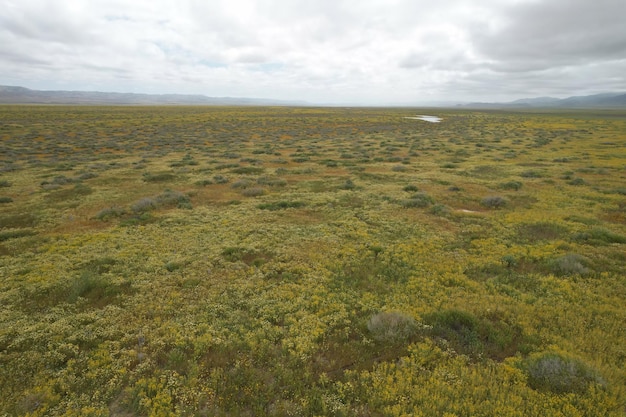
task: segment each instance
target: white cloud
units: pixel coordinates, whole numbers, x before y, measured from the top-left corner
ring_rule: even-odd
[[[490,0],[478,2],[466,0],[415,1],[409,0],[291,0],[180,0],[176,2],[161,0],[94,0],[87,2],[64,0],[0,0],[0,84],[22,85],[34,88],[92,89],[114,91],[201,93],[214,96],[245,96],[332,102],[361,102],[367,104],[429,100],[474,100],[511,99],[532,95],[568,95],[626,89],[624,74],[626,51],[626,26],[621,22],[626,6],[622,0]]]

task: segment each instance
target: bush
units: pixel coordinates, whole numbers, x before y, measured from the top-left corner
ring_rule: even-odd
[[[99,220],[104,221],[108,220],[112,218],[117,218],[121,217],[125,214],[125,210],[123,208],[117,207],[110,207],[100,210],[95,216],[95,218]]]
[[[225,184],[229,182],[229,180],[228,178],[221,175],[217,175],[213,177],[213,181],[214,180],[216,184]]]
[[[408,199],[402,200],[400,204],[406,208],[421,208],[430,206],[434,202],[431,197],[424,193],[418,193],[413,195]]]
[[[192,207],[191,202],[189,196],[180,192],[171,190],[165,190],[163,193],[156,197],[156,201],[159,206],[175,206],[178,208],[191,209]]]
[[[565,226],[556,223],[546,222],[536,222],[538,223],[523,224],[518,227],[518,234],[521,239],[533,242],[543,240],[553,240],[561,238],[569,231]]]
[[[153,198],[146,197],[139,200],[132,205],[131,206],[131,210],[136,213],[142,213],[156,209],[157,205]]]
[[[244,188],[244,189],[248,187],[252,184],[250,180],[246,179],[240,179],[232,183],[231,188]]]
[[[489,196],[482,199],[481,204],[486,207],[491,208],[499,208],[503,207],[507,204],[507,200],[504,198],[500,196]]]
[[[305,203],[297,201],[278,201],[280,202],[267,203],[261,204],[257,206],[259,209],[266,210],[274,211],[283,209],[294,208],[299,208],[305,206]]]
[[[500,188],[507,190],[513,190],[517,191],[522,188],[523,184],[521,182],[517,181],[511,181],[504,183],[500,184]]]
[[[542,353],[528,359],[525,365],[528,376],[528,383],[534,389],[541,391],[549,391],[557,394],[572,393],[583,393],[591,384],[598,384],[603,385],[603,381],[597,372],[579,360],[556,353]]]
[[[13,202],[13,199],[11,197],[7,197],[4,196],[0,197],[0,204],[4,204]]]
[[[375,340],[381,342],[396,343],[406,341],[415,335],[418,329],[418,325],[414,318],[403,313],[399,312],[382,312],[376,314],[368,320],[367,327]]]
[[[599,244],[622,243],[626,243],[626,236],[621,235],[613,232],[604,228],[599,227],[595,227],[588,232],[584,232],[578,233],[574,236],[574,240],[586,242],[593,244]]]
[[[591,271],[583,264],[587,262],[583,256],[576,254],[571,253],[562,256],[558,258],[552,262],[552,269],[555,274],[560,275],[585,275]]]
[[[241,193],[243,196],[250,197],[254,197],[261,196],[265,194],[265,190],[263,188],[257,187],[251,187],[253,188],[248,188],[243,190]]]
[[[0,180],[0,188],[10,187],[11,185],[11,183],[7,180]]]
[[[159,173],[152,174],[148,173],[144,173],[143,176],[143,180],[146,182],[165,182],[173,180],[176,176],[172,173],[168,172],[163,172]]]
[[[404,187],[403,190],[407,192],[415,192],[419,191],[417,186],[413,185],[408,185]]]
[[[458,352],[480,358],[484,355],[492,359],[501,360],[518,352],[526,352],[533,349],[534,343],[533,339],[525,334],[520,326],[510,322],[496,313],[483,317],[477,317],[469,312],[458,310],[445,310],[429,314],[424,317],[424,322],[431,326],[430,333],[436,338],[445,339],[449,345]]]
[[[353,190],[357,187],[351,179],[347,179],[339,188],[345,190]]]

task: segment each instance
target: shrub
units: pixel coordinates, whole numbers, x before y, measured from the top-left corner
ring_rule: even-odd
[[[582,275],[586,274],[591,271],[583,265],[586,263],[586,259],[582,256],[577,254],[570,253],[562,256],[553,261],[551,266],[554,273],[558,275]]]
[[[534,170],[528,170],[521,173],[520,176],[526,178],[540,178],[543,176],[542,173],[539,172]]]
[[[391,168],[392,171],[397,172],[405,172],[409,169],[405,166],[401,165],[396,165]]]
[[[163,206],[175,206],[178,208],[191,209],[192,207],[191,202],[189,196],[180,192],[171,190],[166,190],[155,198],[158,205]]]
[[[353,190],[357,187],[351,179],[347,179],[339,188],[345,190]]]
[[[29,236],[35,235],[37,233],[32,230],[28,229],[22,229],[18,230],[14,230],[4,231],[0,232],[0,242],[6,241],[12,239]]]
[[[225,184],[229,182],[229,180],[228,178],[221,175],[217,175],[213,177],[213,181],[214,180],[216,184]]]
[[[207,186],[213,184],[213,181],[209,179],[204,179],[195,182],[195,185],[205,187],[203,186]]]
[[[521,182],[517,181],[511,181],[504,183],[500,184],[500,188],[507,190],[514,190],[516,191],[522,188],[523,184]]]
[[[121,217],[125,214],[125,210],[123,208],[117,207],[110,207],[100,210],[95,216],[95,218],[99,220],[104,221],[108,220],[112,218],[117,218]]]
[[[568,232],[567,228],[560,224],[548,222],[536,222],[538,223],[523,224],[518,227],[518,234],[521,239],[530,241],[549,240],[559,239]]]
[[[1,197],[0,198],[0,204],[4,204],[13,202],[13,199],[10,197],[3,196]]]
[[[87,172],[83,173],[76,178],[79,180],[85,180],[92,179],[97,177],[99,176],[95,173],[91,172]]]
[[[261,204],[257,206],[259,209],[266,210],[274,211],[283,209],[294,208],[299,208],[305,206],[305,203],[297,201],[278,201],[280,202],[267,203]]]
[[[472,355],[479,358],[484,354],[493,359],[501,360],[518,352],[531,350],[535,344],[532,338],[524,334],[523,329],[519,326],[509,322],[496,313],[486,317],[477,317],[471,313],[459,310],[445,310],[429,314],[424,317],[425,323],[431,326],[430,332],[435,337],[445,339],[451,347],[461,353]]]
[[[247,179],[240,179],[232,183],[231,188],[246,188],[250,186],[251,185],[251,181]]]
[[[417,186],[413,185],[408,185],[404,187],[403,190],[407,192],[415,192],[419,191]]]
[[[400,312],[382,312],[374,315],[368,320],[367,327],[375,340],[381,342],[396,343],[406,341],[415,335],[418,329],[417,323],[413,317]]]
[[[450,213],[450,209],[446,206],[443,204],[435,204],[430,210],[432,214],[439,216],[445,216],[449,214]]]
[[[588,232],[584,232],[578,233],[574,236],[574,240],[587,242],[593,244],[626,243],[626,236],[621,235],[613,232],[604,228],[599,227],[595,227]]]
[[[265,168],[259,167],[255,167],[248,166],[244,167],[239,167],[232,170],[231,172],[238,174],[259,174],[263,172]]]
[[[584,179],[580,178],[576,178],[569,181],[568,180],[568,184],[571,185],[577,186],[584,185],[585,183]]]
[[[408,199],[402,200],[400,203],[403,207],[408,208],[421,208],[430,206],[434,202],[431,197],[424,193],[418,193],[413,195]]]
[[[259,177],[256,182],[260,185],[264,185],[272,187],[283,187],[287,185],[287,181],[281,178],[273,178],[265,176],[263,177]]]
[[[240,193],[244,196],[249,197],[254,197],[261,196],[265,194],[265,190],[263,188],[259,187],[253,187],[251,188],[247,188]]]
[[[131,210],[136,213],[142,213],[156,209],[157,205],[153,198],[146,197],[139,200],[132,205],[131,206]]]
[[[503,207],[507,204],[507,200],[504,198],[500,196],[489,196],[482,199],[481,204],[486,207],[491,208],[499,208]]]
[[[0,217],[0,228],[20,228],[33,227],[37,224],[38,220],[36,216],[30,213],[22,213],[18,214],[10,215]]]
[[[168,172],[162,172],[153,174],[148,173],[144,173],[143,176],[143,180],[146,182],[165,182],[173,180],[175,177],[174,173]]]
[[[4,188],[12,186],[11,185],[11,183],[7,180],[0,180],[0,188]]]
[[[528,383],[534,389],[541,391],[549,391],[557,394],[572,393],[581,393],[587,390],[590,385],[595,384],[603,385],[604,383],[602,379],[597,372],[578,359],[573,358],[557,353],[551,353],[549,352],[536,355],[529,358],[526,362],[525,366],[528,377]]]

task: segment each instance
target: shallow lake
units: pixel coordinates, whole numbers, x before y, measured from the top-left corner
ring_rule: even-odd
[[[404,117],[408,119],[421,120],[433,123],[439,123],[442,119],[438,117],[434,116],[422,115],[416,115],[418,116],[410,117]]]

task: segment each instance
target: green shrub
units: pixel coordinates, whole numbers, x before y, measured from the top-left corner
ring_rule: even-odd
[[[259,209],[266,210],[274,211],[279,210],[291,208],[299,208],[305,206],[305,203],[297,201],[280,201],[278,202],[268,203],[264,203],[257,206]]]
[[[29,236],[35,235],[37,233],[36,232],[30,229],[22,229],[18,230],[14,230],[4,231],[0,232],[0,242],[6,241],[12,239]]]
[[[575,240],[597,245],[616,243],[620,243],[621,244],[626,243],[626,236],[618,234],[604,228],[596,227],[587,232],[578,233],[572,238]]]
[[[149,173],[144,173],[143,176],[143,180],[146,182],[164,182],[171,181],[175,179],[175,175],[173,173],[169,172],[161,172],[153,174]]]
[[[580,360],[557,353],[552,353],[548,352],[532,356],[525,362],[525,369],[528,375],[528,382],[529,386],[536,390],[553,392],[557,394],[574,393],[583,393],[590,385],[595,384],[603,385],[604,383],[599,374]]]
[[[0,204],[5,204],[13,202],[13,199],[10,197],[3,196],[1,197],[0,198]]]
[[[415,192],[419,191],[418,187],[414,185],[408,185],[404,187],[403,190],[407,192]]]
[[[24,228],[33,227],[37,224],[38,220],[34,214],[30,213],[20,213],[18,214],[6,215],[0,216],[0,228],[5,228],[9,229],[14,228]]]
[[[0,180],[0,188],[4,188],[12,186],[11,185],[11,183],[7,180]]]
[[[412,337],[417,333],[418,325],[414,318],[403,313],[402,312],[385,312],[377,313],[368,320],[367,327],[371,334],[374,340],[381,342],[392,343],[404,342]]]
[[[561,238],[568,233],[568,229],[564,226],[556,223],[546,222],[538,222],[536,223],[523,224],[518,227],[518,235],[522,240],[534,242],[534,241],[547,240],[553,240]]]
[[[413,194],[410,198],[403,200],[400,203],[403,207],[408,208],[422,208],[427,207],[434,203],[433,199],[425,193],[416,193],[418,194]]]
[[[494,359],[501,360],[518,352],[526,352],[532,349],[534,345],[534,340],[524,334],[520,326],[510,323],[495,313],[486,317],[477,317],[471,313],[459,310],[445,310],[432,313],[424,316],[424,322],[431,327],[430,334],[436,338],[445,339],[450,346],[458,352],[478,358],[485,356]]]
[[[352,190],[356,189],[356,185],[354,183],[351,179],[347,179],[339,188],[345,190]]]
[[[205,187],[203,186],[207,186],[213,184],[213,181],[209,179],[204,179],[195,182],[195,185]]]
[[[523,184],[519,181],[511,181],[504,183],[500,184],[500,188],[502,189],[509,190],[514,190],[516,191],[522,188]]]
[[[567,182],[569,185],[578,186],[584,185],[587,183],[581,178],[575,178]]]
[[[263,173],[265,169],[261,167],[255,167],[248,166],[244,167],[239,167],[232,170],[231,171],[232,173],[239,174],[249,174],[254,175]]]

